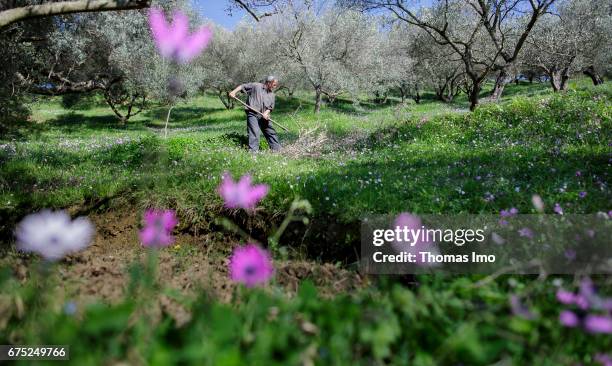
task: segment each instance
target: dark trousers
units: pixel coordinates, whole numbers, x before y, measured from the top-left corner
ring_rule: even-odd
[[[271,123],[255,113],[247,112],[247,128],[249,144],[249,149],[252,151],[258,151],[259,147],[260,134],[263,133],[269,145],[271,150],[276,151],[280,150],[281,146],[278,139],[277,134]]]

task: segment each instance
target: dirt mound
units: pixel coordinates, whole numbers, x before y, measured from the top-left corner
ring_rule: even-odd
[[[100,300],[112,303],[122,299],[130,283],[130,268],[137,260],[145,264],[147,252],[139,245],[138,235],[140,216],[137,210],[122,210],[89,215],[97,229],[94,241],[87,250],[71,256],[58,264],[59,281],[65,298],[79,304],[89,303]],[[162,288],[177,290],[184,296],[191,296],[201,290],[223,302],[230,302],[236,285],[230,281],[227,270],[228,255],[237,243],[220,240],[218,235],[210,234],[201,235],[178,234],[173,245],[160,251],[158,261],[157,277]],[[367,285],[367,281],[358,274],[332,265],[305,261],[285,261],[275,263],[276,269],[275,282],[284,288],[289,297],[294,294],[301,280],[309,279],[319,288],[322,295],[327,296],[347,292]],[[179,303],[165,295],[161,295],[157,303],[161,310],[173,316],[179,325],[189,320],[189,314]],[[11,262],[17,276],[23,280],[28,276],[29,261],[16,257]]]

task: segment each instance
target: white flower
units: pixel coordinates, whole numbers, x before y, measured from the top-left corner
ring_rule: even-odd
[[[21,221],[16,230],[17,245],[19,250],[29,252],[35,252],[39,254],[47,260],[52,261],[59,260],[69,253],[81,250],[88,246],[92,238],[94,231],[94,227],[88,219],[84,217],[77,218],[73,222],[65,211],[55,211],[45,210],[38,213],[29,215]]]
[[[538,212],[542,213],[544,210],[544,203],[542,199],[539,195],[535,194],[532,197],[532,203]]]

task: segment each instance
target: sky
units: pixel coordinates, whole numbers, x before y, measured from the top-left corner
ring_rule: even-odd
[[[228,15],[226,9],[228,8],[229,2],[225,0],[192,0],[193,5],[203,17],[207,18],[229,30],[233,30],[238,22],[245,16],[247,15],[244,11],[238,10],[234,10],[232,16]]]
[[[226,0],[191,0],[194,7],[205,18],[207,18],[229,30],[233,30],[240,21],[244,18],[250,20],[254,20],[242,9],[234,7],[232,10],[233,14],[230,16],[226,10],[229,7],[230,1]],[[332,0],[312,0],[315,5],[315,8],[319,10],[330,6],[335,2]]]

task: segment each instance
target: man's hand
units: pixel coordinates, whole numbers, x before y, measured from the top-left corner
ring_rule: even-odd
[[[270,110],[266,110],[263,114],[263,118],[267,120],[271,119],[270,118]]]
[[[228,93],[229,97],[234,98],[236,98],[237,91],[238,92],[242,90],[242,85],[238,85],[236,88]]]

